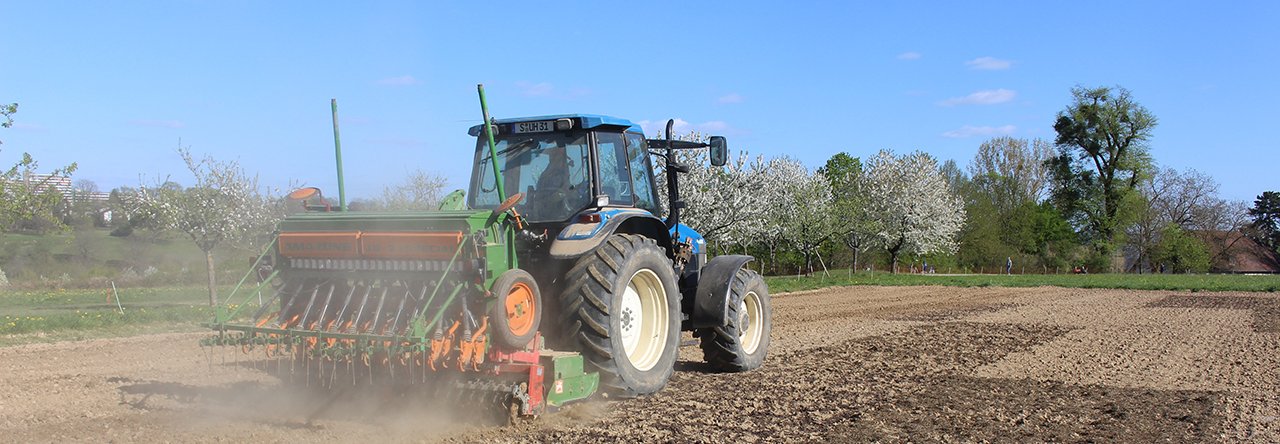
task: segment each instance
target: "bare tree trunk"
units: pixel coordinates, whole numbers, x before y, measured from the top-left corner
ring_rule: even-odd
[[[814,271],[812,265],[812,252],[808,249],[804,249],[804,254],[805,258],[804,262],[804,272],[805,276],[812,276]]]
[[[210,306],[213,307],[217,305],[217,300],[215,276],[215,271],[214,260],[212,250],[205,251],[208,280],[208,286]]]
[[[773,242],[769,242],[769,274],[778,274],[778,261],[777,248],[773,246]]]

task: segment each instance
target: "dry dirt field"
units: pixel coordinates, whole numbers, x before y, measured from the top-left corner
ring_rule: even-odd
[[[297,390],[237,352],[209,352],[197,346],[198,334],[174,334],[0,348],[0,437],[9,442],[167,442],[214,441],[236,442],[395,441],[523,442],[932,441],[1280,442],[1280,298],[1276,294],[1148,292],[1051,288],[852,287],[775,296],[772,349],[764,368],[744,374],[712,374],[701,363],[698,347],[685,347],[672,383],[656,396],[626,401],[596,400],[511,428],[450,421],[413,393],[390,392],[329,395]]]

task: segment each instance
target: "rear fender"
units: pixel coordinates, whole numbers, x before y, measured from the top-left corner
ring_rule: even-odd
[[[721,326],[727,324],[727,318],[730,289],[735,273],[755,258],[745,255],[726,255],[713,258],[702,268],[698,281],[693,310],[690,319],[691,328],[699,328]]]
[[[620,232],[639,234],[655,239],[662,248],[669,250],[671,242],[662,221],[647,211],[639,209],[623,208],[607,208],[593,214],[601,215],[599,222],[575,222],[568,225],[557,234],[549,249],[550,256],[556,259],[573,259],[589,253],[602,244],[610,235]]]

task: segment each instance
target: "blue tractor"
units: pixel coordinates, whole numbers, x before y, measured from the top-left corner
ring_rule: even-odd
[[[679,222],[682,207],[678,176],[689,168],[676,162],[677,150],[708,149],[712,165],[724,166],[727,155],[726,138],[713,135],[707,143],[673,140],[671,121],[662,140],[646,139],[639,125],[623,119],[600,115],[572,114],[492,120],[469,129],[478,142],[466,207],[506,213],[519,223],[513,250],[527,276],[520,277],[540,301],[538,329],[554,348],[581,352],[588,367],[599,372],[601,389],[614,396],[646,395],[664,388],[673,371],[683,331],[690,331],[699,339],[706,361],[718,371],[744,372],[762,365],[770,343],[771,315],[769,291],[762,277],[744,266],[753,258],[745,255],[721,255],[708,260],[705,241],[696,230]],[[665,167],[666,199],[659,192],[653,157],[662,157]]]

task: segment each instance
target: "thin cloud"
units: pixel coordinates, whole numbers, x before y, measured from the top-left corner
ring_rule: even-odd
[[[975,92],[963,97],[950,98],[938,103],[943,106],[972,105],[991,105],[1009,102],[1016,97],[1016,91],[1005,89],[996,89],[994,90],[984,90]]]
[[[185,127],[185,123],[177,120],[162,120],[140,119],[135,119],[128,122],[129,124],[137,126],[173,129],[180,129]]]
[[[918,60],[923,56],[917,52],[905,52],[900,54],[895,57],[899,60]]]
[[[520,89],[521,94],[528,97],[537,97],[550,96],[554,91],[553,85],[547,82],[534,83],[526,81],[518,81],[514,84]]]
[[[965,65],[969,66],[971,69],[982,70],[1005,70],[1010,68],[1013,63],[1012,61],[993,58],[994,57],[981,57],[965,62]]]
[[[422,82],[410,75],[404,75],[402,76],[392,77],[380,79],[376,83],[383,86],[410,86],[419,84]]]
[[[48,128],[40,124],[36,124],[21,122],[14,122],[11,127],[15,129],[26,130],[42,131]]]
[[[964,138],[976,136],[985,136],[1008,135],[1013,133],[1017,128],[1013,125],[1006,125],[997,127],[987,126],[973,126],[965,125],[958,129],[949,131],[942,133],[942,136],[949,138]]]
[[[745,100],[740,94],[736,93],[731,93],[724,96],[719,97],[716,101],[716,103],[721,104],[733,104],[741,103]]]

